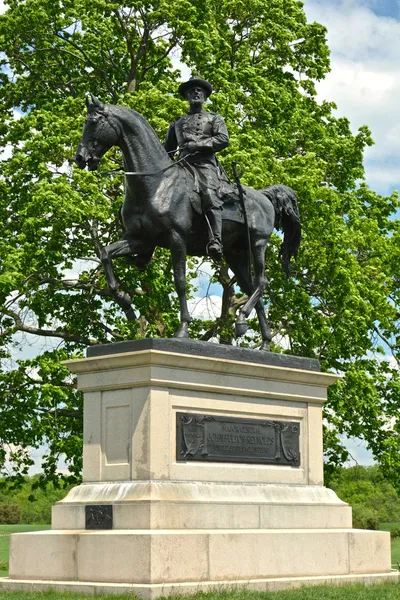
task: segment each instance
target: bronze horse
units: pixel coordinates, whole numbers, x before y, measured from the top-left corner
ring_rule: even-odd
[[[172,161],[149,123],[138,112],[124,107],[104,104],[92,95],[87,95],[87,115],[80,144],[77,149],[76,160],[78,167],[96,170],[103,155],[113,146],[118,146],[123,153],[125,178],[125,198],[121,212],[122,221],[126,231],[124,238],[102,249],[101,258],[110,290],[115,300],[129,319],[136,319],[129,295],[120,290],[112,266],[114,257],[132,257],[138,268],[144,269],[150,260],[156,246],[170,249],[172,256],[175,288],[180,302],[180,325],[174,336],[180,338],[189,338],[188,326],[191,320],[186,299],[186,255],[204,256],[208,238],[205,219],[201,213],[198,194],[194,191],[193,178],[189,172]],[[265,253],[274,226],[284,231],[281,253],[284,270],[288,273],[290,259],[298,250],[301,232],[296,196],[293,190],[284,185],[272,185],[259,191],[244,186],[249,238],[245,224],[227,218],[223,219],[223,236],[224,258],[236,277],[239,286],[248,296],[247,302],[240,308],[235,326],[237,336],[243,335],[248,327],[246,320],[253,308],[256,310],[263,340],[261,349],[268,350],[271,334],[264,308],[263,293],[267,284],[265,273]],[[254,276],[249,273],[249,257],[248,238],[250,242]]]

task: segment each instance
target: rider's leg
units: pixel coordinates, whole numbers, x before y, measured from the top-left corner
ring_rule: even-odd
[[[201,198],[203,210],[208,220],[211,231],[209,236],[210,240],[206,248],[207,253],[216,260],[222,260],[222,209],[223,203],[219,197],[218,190],[220,186],[219,177],[219,173],[216,167],[211,164],[196,164]]]
[[[206,216],[210,224],[212,235],[210,235],[210,240],[206,248],[207,252],[210,256],[216,260],[221,260],[223,251],[222,244],[222,207],[218,206],[213,206],[206,211]]]

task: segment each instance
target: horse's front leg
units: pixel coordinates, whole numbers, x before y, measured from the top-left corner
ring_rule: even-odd
[[[188,326],[191,321],[186,298],[186,245],[182,237],[175,234],[171,246],[171,252],[173,264],[175,291],[177,292],[180,306],[180,319],[181,323],[174,335],[175,338],[189,338]]]
[[[136,315],[131,304],[131,299],[128,293],[124,292],[119,289],[119,283],[115,276],[112,264],[112,260],[116,257],[128,256],[132,254],[132,247],[127,240],[123,239],[119,241],[102,248],[100,256],[103,266],[108,284],[108,287],[113,297],[117,303],[122,309],[129,320],[136,320]]]

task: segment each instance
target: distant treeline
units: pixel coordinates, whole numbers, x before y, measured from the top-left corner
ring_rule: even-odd
[[[0,479],[0,524],[17,524],[21,523],[28,524],[40,523],[47,524],[51,522],[51,506],[66,496],[69,488],[56,489],[52,484],[48,484],[45,489],[39,488],[35,489],[35,483],[38,483],[39,475],[32,477],[25,477],[23,482],[16,487],[6,479]]]
[[[341,500],[349,503],[353,509],[353,526],[357,528],[378,529],[381,522],[400,522],[400,497],[393,486],[383,477],[378,465],[368,467],[356,466],[349,468],[338,468],[334,474],[328,480],[327,485],[335,491]],[[6,479],[0,479],[0,523],[8,524],[23,523],[29,524],[38,523],[51,523],[51,506],[66,496],[69,488],[56,489],[52,484],[48,484],[45,489],[36,488],[40,475],[32,477],[26,477],[18,488],[14,489]]]
[[[330,478],[328,486],[336,492],[340,499],[350,504],[353,509],[353,527],[367,529],[379,529],[379,523],[390,522],[400,522],[400,497],[393,486],[383,477],[378,465],[368,467],[356,466],[349,468],[339,468]]]

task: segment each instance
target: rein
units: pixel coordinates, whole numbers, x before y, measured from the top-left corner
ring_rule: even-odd
[[[187,162],[185,158],[181,158],[164,168],[160,170],[152,172],[145,172],[141,171],[127,172],[122,169],[117,169],[109,171],[97,173],[101,176],[104,176],[116,174],[121,174],[131,176],[153,176],[164,173],[169,169],[177,165],[183,161]]]

